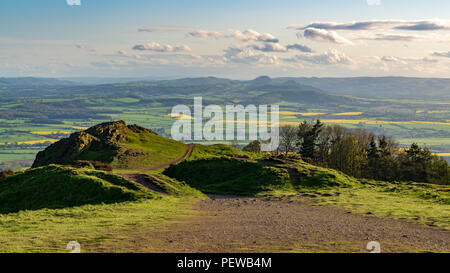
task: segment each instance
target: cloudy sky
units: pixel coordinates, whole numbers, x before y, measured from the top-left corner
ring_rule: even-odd
[[[246,79],[261,75],[278,76],[315,76],[319,77],[362,76],[403,76],[450,77],[450,1],[444,0],[266,0],[81,0],[81,5],[68,5],[66,0],[0,0],[0,77],[31,76],[58,77],[167,77],[212,76]]]

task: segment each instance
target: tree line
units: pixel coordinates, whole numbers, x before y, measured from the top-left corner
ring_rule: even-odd
[[[404,149],[391,137],[383,135],[377,135],[364,129],[352,129],[337,125],[329,126],[324,125],[321,121],[311,122],[304,121],[298,126],[284,126],[280,128],[280,146],[277,152],[286,154],[294,152],[300,154],[304,161],[324,167],[338,170],[357,178],[363,178],[387,181],[410,181],[432,183],[450,185],[450,166],[444,158],[436,156],[427,147],[423,148],[414,143],[408,148]]]

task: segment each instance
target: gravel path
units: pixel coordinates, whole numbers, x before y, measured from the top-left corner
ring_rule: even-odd
[[[450,252],[450,231],[428,227],[417,224],[370,216],[352,214],[335,207],[312,206],[307,198],[292,197],[288,200],[281,200],[226,196],[210,195],[211,199],[198,201],[192,209],[193,216],[186,217],[174,224],[167,224],[161,231],[139,234],[144,238],[152,240],[151,246],[146,239],[134,241],[133,246],[152,252],[192,252],[196,253],[215,252],[367,252],[366,247],[369,242],[376,241],[380,243],[382,252]],[[190,157],[195,146],[190,143],[182,156],[169,162],[142,170],[141,172],[161,169],[177,163]],[[126,178],[139,183],[155,191],[163,193],[142,174],[121,174]]]
[[[211,196],[211,200],[200,201],[194,206],[195,216],[186,218],[177,224],[173,224],[165,230],[151,235],[158,243],[155,250],[159,252],[308,252],[369,252],[365,249],[369,241],[378,241],[381,245],[381,252],[419,252],[423,251],[442,252],[450,252],[450,232],[416,224],[370,216],[352,214],[333,207],[312,206],[306,198],[294,198],[290,200],[271,200],[256,198],[245,198],[221,196]]]

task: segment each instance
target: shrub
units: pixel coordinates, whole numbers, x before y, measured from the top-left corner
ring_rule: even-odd
[[[257,140],[250,142],[248,145],[243,148],[243,151],[249,152],[253,152],[257,153],[261,152],[261,142]]]
[[[14,173],[14,172],[10,170],[7,170],[0,172],[0,178],[5,178],[13,175]]]
[[[78,160],[74,162],[73,166],[76,167],[82,168],[83,167],[93,168],[97,170],[108,171],[112,171],[113,169],[111,165],[110,164],[98,161],[92,161]]]

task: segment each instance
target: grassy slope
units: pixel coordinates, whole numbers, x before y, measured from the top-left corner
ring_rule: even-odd
[[[134,201],[145,198],[155,198],[157,196],[141,186],[116,176],[96,171],[84,169],[76,170],[69,167],[63,167],[55,165],[28,170],[7,178],[0,180],[0,213],[16,212],[22,210],[35,210],[45,208],[62,208],[90,204],[112,203],[128,201]]]
[[[135,247],[136,240],[145,243],[147,247],[152,247],[152,233],[166,230],[170,223],[190,214],[189,208],[192,202],[192,198],[176,198],[167,196],[157,200],[153,199],[134,202],[127,202],[115,204],[90,205],[61,209],[43,209],[35,211],[24,211],[19,213],[5,214],[0,214],[0,252],[68,252],[65,247],[69,241],[78,241],[81,245],[81,252],[133,252],[138,251]]]
[[[112,158],[112,163],[110,157],[105,157],[104,151],[85,151],[76,159],[85,160],[100,161],[110,163],[115,169],[126,170],[136,170],[170,161],[179,157],[183,154],[187,146],[181,142],[162,137],[157,135],[149,134],[141,134],[129,131],[126,136],[127,141],[123,143],[117,143],[125,149],[119,150],[119,155]]]
[[[255,159],[262,158],[265,154],[261,154],[246,152],[240,150],[227,145],[221,144],[212,145],[208,146],[202,145],[197,144],[190,158],[191,161],[194,160],[212,158],[229,158],[242,157]]]
[[[446,190],[436,185],[430,185],[415,183],[389,183],[377,181],[359,185],[351,188],[340,188],[325,190],[320,190],[310,191],[309,194],[314,197],[314,202],[319,205],[333,205],[341,207],[350,212],[373,215],[381,217],[386,217],[420,223],[450,230],[450,193]]]
[[[261,160],[261,154],[253,157],[251,153],[246,153],[250,161],[235,160],[231,158],[233,150],[222,147],[205,147],[197,151],[196,157],[191,160],[169,168],[163,174],[183,181],[195,188],[208,193],[283,197],[299,194],[310,198],[314,204],[329,205],[335,205],[353,212],[413,221],[450,230],[450,192],[441,186],[428,184],[412,183],[390,183],[375,181],[358,180],[334,170],[314,166],[298,160],[272,161]],[[226,154],[230,158],[218,158],[214,156],[215,152]],[[235,155],[241,157],[241,151]],[[256,163],[258,159],[260,164]]]
[[[178,180],[183,180],[191,186],[204,192],[220,194],[257,195],[275,190],[279,190],[291,187],[288,175],[275,168],[264,167],[256,163],[236,160],[215,158],[216,159],[207,159],[185,162],[179,164],[168,168],[163,174]]]
[[[185,184],[159,174],[151,175],[168,194],[162,195],[151,191],[138,184],[108,173],[86,169],[75,169],[63,166],[51,165],[18,173],[13,176],[0,180],[0,252],[67,252],[66,246],[69,241],[77,241],[81,244],[83,252],[115,251],[136,251],[132,247],[137,237],[147,235],[139,240],[151,243],[152,238],[150,234],[164,230],[168,223],[191,213],[188,208],[196,198],[206,198],[203,194]]]
[[[191,197],[206,198],[206,195],[184,182],[181,182],[177,180],[164,175],[160,173],[153,173],[148,175],[149,179],[153,182],[153,184],[159,187],[162,191],[171,196],[184,197]]]
[[[142,157],[136,157],[133,155],[123,155],[119,158],[115,158],[112,165],[118,168],[135,169],[143,168],[156,165],[170,161],[179,157],[185,152],[186,145],[181,142],[155,135],[149,134],[140,134],[132,132],[127,135],[127,142],[120,144],[124,147],[131,150],[143,151],[146,155]]]

